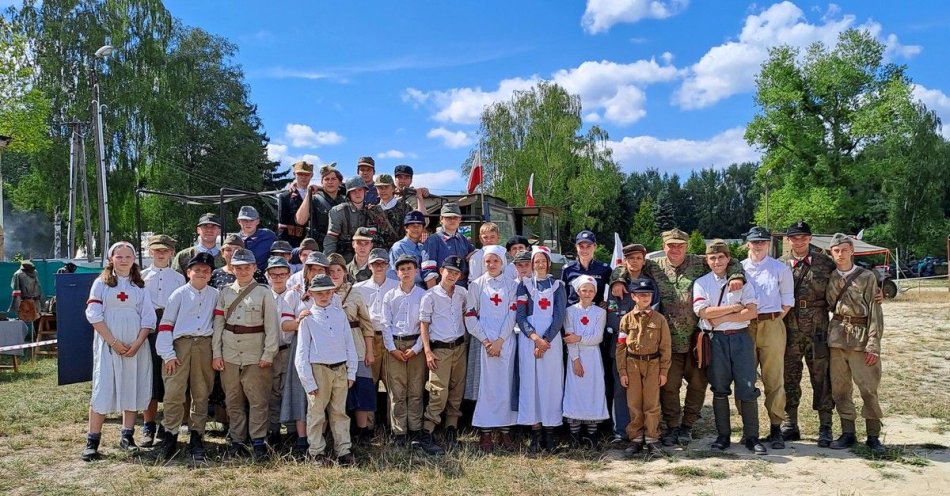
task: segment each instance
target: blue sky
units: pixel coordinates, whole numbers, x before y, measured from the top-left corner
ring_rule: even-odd
[[[389,1],[255,1],[165,0],[165,4],[176,18],[232,40],[240,48],[237,56],[271,141],[270,155],[286,164],[303,157],[318,163],[334,161],[350,176],[360,155],[376,156],[378,174],[402,162],[413,165],[420,185],[428,184],[438,192],[456,192],[466,184],[459,169],[476,138],[478,116],[485,104],[510,98],[512,91],[532,86],[539,79],[552,79],[582,97],[586,125],[597,123],[608,131],[615,154],[625,172],[653,167],[674,173],[757,158],[759,153],[745,145],[741,133],[755,111],[752,101],[753,79],[770,46],[785,44],[804,46],[817,40],[833,43],[839,32],[852,26],[867,29],[888,45],[888,60],[907,65],[917,96],[946,119],[950,117],[950,84],[945,82],[950,4],[940,0],[898,2],[884,0],[760,3],[702,0],[625,0]]]

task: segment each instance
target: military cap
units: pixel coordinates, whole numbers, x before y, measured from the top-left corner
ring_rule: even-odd
[[[314,291],[318,292],[323,291],[327,291],[336,289],[336,285],[335,285],[330,277],[324,274],[320,274],[311,279],[309,285],[309,291]]]
[[[187,263],[186,268],[191,268],[192,266],[202,264],[208,266],[212,271],[215,267],[214,257],[209,253],[205,252],[201,252],[194,255]]]
[[[268,271],[274,268],[285,268],[291,270],[290,264],[284,257],[278,256],[273,256],[268,259],[268,262],[265,270]]]
[[[519,235],[514,235],[508,239],[505,245],[506,251],[510,251],[512,247],[519,244],[524,246],[526,248],[530,248],[530,243],[526,237]]]
[[[386,249],[380,248],[375,248],[371,250],[369,257],[369,263],[373,263],[377,261],[384,261],[388,263],[389,259],[389,255]]]
[[[30,260],[21,260],[21,266],[26,266],[33,267],[35,266],[33,262]]]
[[[293,164],[293,170],[295,174],[300,172],[311,174],[313,173],[313,165],[308,162],[301,160]]]
[[[530,251],[526,250],[526,251],[521,252],[516,255],[513,260],[514,263],[531,262],[531,257],[532,255]]]
[[[406,263],[412,263],[417,269],[419,265],[418,260],[414,256],[407,254],[403,254],[398,257],[395,264],[396,268],[398,268],[402,265]]]
[[[662,233],[662,240],[664,244],[684,244],[688,243],[689,235],[683,231],[677,228],[672,229]]]
[[[170,250],[174,250],[175,248],[176,240],[167,235],[163,234],[157,234],[149,237],[147,241],[149,248],[164,248]]]
[[[786,236],[805,235],[811,235],[812,233],[810,226],[802,220],[800,220],[790,225],[786,232]]]
[[[440,212],[440,216],[445,217],[461,217],[461,212],[460,208],[458,204],[453,202],[445,203],[441,208]]]
[[[452,255],[445,258],[441,264],[441,268],[446,269],[457,271],[461,272],[462,262],[461,257],[456,256]]]
[[[240,236],[236,234],[228,234],[224,240],[223,245],[230,245],[237,246],[244,249],[245,245],[244,240]]]
[[[757,226],[752,228],[751,228],[749,232],[745,234],[747,242],[756,241],[771,241],[771,234],[766,228]]]
[[[374,237],[377,233],[376,228],[372,227],[359,227],[356,231],[352,238],[354,240],[362,240],[373,241]]]
[[[394,180],[392,176],[388,174],[380,174],[375,181],[375,187],[384,186],[395,186]]]
[[[259,220],[260,217],[258,211],[252,206],[241,206],[237,219],[240,220]]]
[[[310,251],[318,250],[319,247],[316,240],[312,238],[306,238],[301,241],[299,248],[301,250],[312,250]]]
[[[595,234],[589,230],[582,230],[576,235],[575,240],[575,244],[586,243],[596,244],[597,243]]]
[[[357,169],[361,166],[367,166],[375,169],[375,162],[372,156],[363,156],[358,159]]]
[[[306,265],[315,265],[324,267],[328,267],[330,263],[327,256],[323,253],[318,251],[312,251],[308,256],[304,263]]]
[[[206,225],[207,224],[211,224],[220,227],[221,225],[220,221],[217,215],[210,213],[204,213],[199,219],[196,226]]]
[[[625,257],[629,256],[634,253],[642,253],[644,256],[648,253],[644,245],[635,243],[631,244],[626,245],[622,248],[622,252]]]
[[[346,192],[348,193],[355,190],[362,189],[368,189],[366,185],[364,180],[359,176],[355,176],[346,181]]]
[[[829,248],[837,246],[843,244],[849,244],[854,245],[853,239],[850,236],[843,233],[835,233],[832,237],[829,246]]]
[[[724,254],[728,257],[731,257],[731,252],[729,247],[723,240],[719,239],[715,239],[706,247],[705,254],[707,255],[711,254],[720,253]]]
[[[412,224],[419,224],[424,225],[426,222],[425,215],[421,211],[415,210],[411,210],[405,214],[403,225],[406,226]]]
[[[630,292],[635,293],[654,293],[656,289],[655,284],[652,279],[646,278],[639,278],[631,281],[629,285]]]
[[[337,253],[333,253],[327,257],[328,261],[328,267],[332,265],[337,265],[341,267],[346,268],[346,263],[345,259],[341,254]]]
[[[394,169],[394,176],[404,175],[413,176],[414,174],[413,168],[408,165],[403,164],[397,165]]]
[[[282,240],[277,240],[272,243],[270,249],[270,253],[292,253],[293,248],[291,246],[289,242]]]
[[[322,178],[330,174],[335,174],[338,178],[342,183],[343,177],[342,173],[336,168],[336,162],[334,162],[325,165],[320,168],[320,174]]]
[[[230,264],[233,266],[242,265],[256,264],[256,259],[253,252],[245,248],[241,248],[236,250],[232,256]]]

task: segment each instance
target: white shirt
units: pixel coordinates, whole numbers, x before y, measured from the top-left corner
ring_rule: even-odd
[[[176,289],[169,297],[156,337],[156,352],[165,361],[177,358],[173,346],[173,341],[179,337],[188,336],[213,336],[213,313],[216,306],[219,291],[209,285],[199,291],[188,283]]]
[[[756,303],[756,295],[752,284],[745,284],[741,291],[729,292],[728,277],[717,277],[713,272],[709,272],[695,281],[693,287],[693,312],[698,316],[701,310],[706,308],[731,305],[738,303],[744,305]],[[741,329],[748,326],[748,321],[741,322],[724,322],[715,327],[717,331]],[[709,330],[714,329],[707,319],[700,319],[699,325],[702,329]],[[720,294],[722,298],[720,303]]]
[[[394,336],[411,336],[420,334],[420,309],[423,298],[427,292],[416,285],[407,294],[398,285],[385,294],[383,300],[384,324],[382,333],[383,343],[388,352],[396,349]],[[420,354],[423,349],[422,340],[418,338],[412,348],[416,354]]]
[[[296,293],[288,288],[282,293],[276,293],[271,286],[271,292],[276,302],[279,315],[279,323],[288,320],[296,320],[293,311],[296,308],[287,301],[287,296],[294,293]],[[280,330],[278,334],[278,346],[289,346],[295,338],[294,332],[287,332]]]
[[[145,282],[145,288],[150,296],[155,307],[159,309],[166,307],[170,295],[177,289],[186,283],[184,276],[180,273],[168,267],[160,268],[151,265],[142,271],[142,277]]]
[[[352,286],[360,293],[367,308],[376,333],[381,333],[385,324],[385,320],[383,308],[384,304],[383,300],[385,295],[391,290],[398,287],[399,283],[397,280],[386,278],[382,284],[376,284],[372,278]]]
[[[302,291],[306,291],[306,288],[304,286],[304,272],[305,271],[301,270],[290,275],[287,282],[287,288]]]
[[[429,330],[429,337],[430,341],[452,342],[463,336],[465,332],[463,320],[463,312],[468,290],[458,285],[454,287],[453,294],[450,298],[440,283],[429,289],[423,297],[421,302],[419,320],[430,323]]]
[[[347,317],[340,305],[334,302],[326,307],[315,305],[311,306],[311,314],[300,322],[298,342],[295,358],[295,366],[304,389],[308,393],[318,389],[318,385],[314,377],[311,364],[334,364],[345,360],[348,380],[355,380],[357,367],[357,352]]]
[[[792,272],[788,265],[769,256],[765,256],[760,262],[755,262],[748,258],[742,261],[742,265],[749,283],[754,287],[759,313],[781,312],[783,305],[791,307],[795,305],[794,296],[794,284]]]

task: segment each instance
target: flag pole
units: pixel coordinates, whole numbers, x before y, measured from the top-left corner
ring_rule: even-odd
[[[482,210],[482,216],[483,222],[487,222],[489,218],[485,201],[484,190],[485,167],[482,165],[480,181],[481,206]],[[481,165],[482,160],[481,155],[481,140],[479,140],[478,148],[476,154],[476,159],[477,165]]]

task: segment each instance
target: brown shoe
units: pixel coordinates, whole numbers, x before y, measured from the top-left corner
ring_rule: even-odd
[[[482,432],[480,436],[479,445],[480,450],[486,454],[490,454],[493,452],[494,446],[493,440],[491,432]]]
[[[514,440],[512,438],[509,432],[500,432],[499,437],[499,442],[503,450],[509,452],[513,452],[517,451],[518,447]]]

